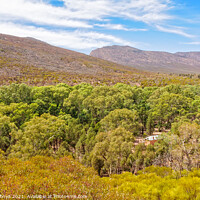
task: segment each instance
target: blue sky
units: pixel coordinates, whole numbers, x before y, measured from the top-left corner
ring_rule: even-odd
[[[173,52],[184,51],[200,51],[200,0],[107,0],[8,0],[1,0],[0,13],[0,33],[14,35],[24,37],[33,37],[51,44],[73,50],[89,54],[91,50],[105,46],[114,45],[127,45],[144,50],[165,51]]]

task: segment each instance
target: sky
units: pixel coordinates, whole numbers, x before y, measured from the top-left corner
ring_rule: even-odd
[[[130,46],[144,50],[176,52],[184,51],[200,51],[200,0],[0,0],[0,33],[24,37],[32,37],[46,42],[50,44],[84,53],[89,54],[91,50],[105,46],[117,45]]]

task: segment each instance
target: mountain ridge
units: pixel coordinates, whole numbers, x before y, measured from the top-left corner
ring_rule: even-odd
[[[146,86],[162,86],[170,83],[179,84],[194,84],[199,83],[199,79],[198,75],[192,76],[182,76],[164,74],[144,71],[127,66],[104,60],[66,49],[54,46],[42,41],[33,38],[25,37],[27,38],[18,37],[10,35],[0,34],[0,85],[5,85],[13,83],[25,83],[29,85],[41,86],[46,85],[56,85],[60,83],[65,83],[69,85],[76,85],[82,83],[88,83],[94,85],[113,85],[119,83],[145,87]],[[136,49],[130,49],[139,54],[143,52]]]
[[[101,73],[104,72],[108,72],[109,70],[113,71],[113,64],[116,69],[118,68],[121,70],[126,69],[124,70],[138,71],[138,70],[125,66],[95,58],[88,55],[63,48],[51,45],[43,41],[30,37],[18,37],[10,35],[0,34],[0,56],[15,59],[21,62],[21,64],[28,63],[36,67],[49,69],[51,64],[51,70],[60,71],[64,71],[76,73],[85,73],[87,74],[91,72],[93,74],[97,72]],[[92,70],[93,67],[96,70]],[[106,68],[101,66],[106,66]]]
[[[145,51],[128,46],[122,46],[114,45],[112,46],[108,46],[96,49],[91,52],[90,55],[99,58],[120,64],[133,67],[137,69],[156,72],[167,73],[182,73],[189,74],[200,73],[200,52],[182,52],[172,53],[161,51]]]
[[[147,73],[136,69],[100,59],[81,53],[51,45],[47,43],[34,38],[26,37],[18,37],[10,35],[0,34],[0,85],[14,82],[19,83],[26,83],[32,85],[56,84],[62,82],[72,85],[84,82],[90,83],[95,85],[102,84],[106,84],[111,85],[120,82],[125,83],[138,84],[137,81],[138,74],[143,74]]]

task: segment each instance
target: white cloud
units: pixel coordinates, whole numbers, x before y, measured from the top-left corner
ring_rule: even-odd
[[[27,36],[36,38],[37,39],[47,42],[53,45],[61,46],[66,47],[73,49],[80,49],[78,50],[87,49],[97,48],[100,47],[110,45],[114,43],[122,45],[138,45],[136,44],[132,44],[126,41],[111,35],[101,34],[96,32],[92,32],[74,31],[73,32],[67,31],[53,31],[42,28],[37,28],[33,26],[26,26],[18,25],[11,23],[0,23],[0,27],[1,33],[6,34],[14,35],[22,37],[27,37]]]
[[[104,28],[113,30],[117,30],[130,31],[147,31],[147,29],[132,28],[127,28],[120,24],[94,24],[95,26]]]
[[[122,1],[114,0],[78,0],[74,1],[70,0],[62,0],[64,1],[66,6],[69,10],[73,10],[77,15],[75,16],[81,16],[82,19],[97,19],[101,20],[103,18],[108,16],[129,18],[130,19],[140,21],[147,23],[152,23],[160,21],[167,20],[172,18],[172,16],[166,14],[167,10],[171,9],[170,5],[172,1],[166,0],[120,0]]]
[[[110,45],[114,43],[125,45],[129,45],[131,44],[115,36],[95,32],[94,29],[97,26],[107,29],[127,31],[147,31],[146,29],[128,28],[120,24],[115,24],[112,22],[112,18],[122,18],[123,20],[136,21],[142,22],[157,28],[160,31],[181,35],[187,37],[193,37],[192,35],[185,33],[182,29],[168,28],[158,25],[161,24],[165,24],[166,20],[174,19],[172,15],[168,14],[168,11],[173,8],[171,0],[59,0],[65,5],[61,7],[57,7],[50,4],[50,0],[1,0],[0,9],[0,32],[7,34],[11,34],[19,36],[28,36],[35,37],[55,45],[64,46],[62,47],[77,49],[84,49],[97,47],[101,47],[106,45]],[[22,24],[32,24],[32,26],[26,26]],[[71,28],[71,31],[66,31],[66,28]],[[138,42],[131,45],[137,46]],[[48,25],[52,28],[47,29]]]
[[[160,31],[164,32],[177,34],[188,38],[193,38],[196,36],[187,33],[183,31],[180,27],[165,27],[158,25],[156,25],[156,28]]]
[[[122,2],[121,3],[121,15],[137,21],[141,21],[148,24],[158,23],[159,22],[171,19],[174,17],[168,14],[167,15],[167,11],[171,9],[171,1],[165,0],[129,0],[131,1],[126,0]],[[125,2],[125,4],[122,3]]]
[[[9,0],[9,2],[6,0],[1,0],[0,13],[0,18],[8,21],[19,20],[23,20],[26,22],[31,22],[42,25],[52,25],[66,27],[72,27],[77,28],[75,27],[86,28],[91,28],[93,27],[87,23],[89,22],[82,21],[77,19],[73,17],[73,13],[67,9],[65,8],[55,7],[51,5],[47,4],[44,3],[40,1],[26,0]]]
[[[200,41],[198,41],[194,42],[183,43],[181,44],[194,45],[200,45]]]
[[[89,22],[95,20],[103,20],[107,17],[121,17],[144,22],[147,23],[152,23],[169,19],[172,17],[166,14],[166,10],[170,9],[168,0],[120,0],[122,1],[114,0],[63,0],[66,6],[62,7],[56,7],[44,2],[40,0],[1,0],[0,13],[0,18],[4,17],[10,20],[15,19],[19,20],[21,19],[33,22],[39,24],[46,24],[57,25],[67,27],[71,27],[92,28]]]

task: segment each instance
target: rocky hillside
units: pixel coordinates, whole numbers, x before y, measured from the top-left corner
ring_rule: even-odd
[[[0,56],[6,58],[13,59],[23,66],[27,64],[35,67],[47,69],[48,70],[69,72],[81,74],[94,74],[107,72],[112,71],[114,67],[121,69],[127,68],[116,64],[111,63],[95,58],[76,52],[61,48],[53,46],[41,41],[37,40],[33,38],[23,38],[12,36],[0,34]]]
[[[65,49],[53,46],[33,38],[23,38],[7,35],[0,34],[0,85],[15,83],[25,83],[29,85],[34,85],[38,86],[43,85],[55,85],[59,83],[66,83],[70,85],[75,85],[83,82],[92,84],[93,85],[112,85],[118,83],[122,83],[141,86],[160,86],[173,83],[186,84],[195,84],[200,82],[199,77],[181,77],[173,75],[173,76],[168,75],[142,71],[129,66],[121,65],[116,63],[118,56],[116,56],[115,62],[106,61],[101,59]],[[140,50],[134,49],[137,54],[140,54]]]
[[[190,58],[196,60],[200,62],[200,52],[178,52],[175,54],[185,58]]]
[[[84,82],[96,83],[97,84],[104,82],[112,84],[124,79],[125,82],[133,78],[130,74],[136,75],[139,71],[133,68],[121,65],[96,58],[80,53],[73,51],[53,46],[41,41],[29,37],[25,38],[17,37],[9,35],[0,34],[0,84],[4,84],[8,82],[25,82],[29,84],[42,84],[40,85],[49,84],[55,84],[59,82],[66,82],[72,85],[77,83]],[[26,80],[31,78],[31,81]]]
[[[175,73],[183,73],[187,74],[192,73],[200,73],[200,52],[178,53],[173,54],[173,53],[154,51],[145,51],[134,48],[127,46],[118,46],[114,45],[116,46],[110,46],[97,49],[92,51],[90,55],[99,58],[128,66],[130,66],[134,67],[138,69],[152,71],[156,72]]]

